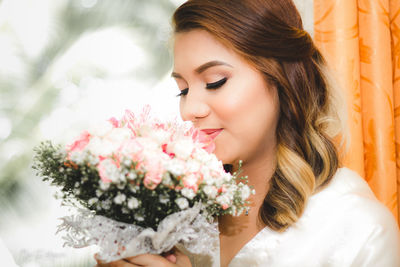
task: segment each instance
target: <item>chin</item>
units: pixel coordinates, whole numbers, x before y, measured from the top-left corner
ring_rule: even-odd
[[[213,152],[218,159],[218,160],[222,161],[223,164],[233,164],[238,161],[237,160],[237,159],[232,152],[236,150],[237,149],[232,149],[232,148],[237,146],[232,146],[234,141],[232,140],[221,139],[222,136],[218,136],[215,141],[215,148],[214,152]]]
[[[225,153],[218,151],[218,150],[217,148],[214,152],[215,156],[219,159],[217,160],[223,161],[221,162],[225,165],[226,164],[233,164],[234,162],[234,160]]]
[[[238,163],[237,156],[236,158],[232,152],[236,150],[232,149],[232,145],[227,145],[227,144],[231,143],[226,141],[228,140],[222,140],[218,137],[215,142],[215,149],[213,153],[214,153],[218,160],[222,161],[223,165],[228,164],[234,165],[232,164]]]

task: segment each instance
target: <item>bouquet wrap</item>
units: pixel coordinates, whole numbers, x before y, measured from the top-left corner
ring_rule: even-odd
[[[124,258],[147,253],[158,254],[171,250],[176,244],[180,243],[190,252],[196,254],[212,254],[212,248],[209,244],[218,240],[218,232],[216,223],[210,223],[204,216],[200,215],[201,208],[201,204],[197,204],[193,207],[170,215],[163,219],[155,232],[152,228],[146,228],[131,224],[123,223],[101,216],[96,215],[87,210],[81,210],[79,214],[74,216],[67,216],[62,218],[63,222],[59,227],[59,231],[67,231],[68,233],[64,238],[67,246],[78,248],[95,245],[100,246],[99,259],[105,262],[109,262]]]

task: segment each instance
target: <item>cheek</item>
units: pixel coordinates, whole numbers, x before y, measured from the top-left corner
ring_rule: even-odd
[[[246,114],[252,102],[254,97],[252,92],[247,89],[250,88],[254,85],[247,83],[243,82],[243,79],[237,78],[232,78],[224,89],[219,93],[217,98],[214,98],[214,110],[217,115],[223,124],[226,123],[229,128],[229,124],[233,123]]]
[[[183,111],[183,106],[182,99],[180,99],[179,104],[179,108],[180,116],[184,122],[185,120],[186,122],[187,118],[185,118]]]
[[[225,90],[218,97],[214,99],[214,110],[222,124],[227,123],[226,127],[234,127],[235,124],[238,124],[236,131],[248,131],[247,127],[255,126],[254,123],[260,124],[265,124],[265,122],[273,121],[277,113],[278,101],[275,88],[267,88],[266,84],[261,80],[253,79],[252,83],[239,81]]]
[[[243,115],[246,111],[247,101],[239,95],[230,93],[226,89],[227,93],[222,94],[218,96],[220,97],[213,99],[215,100],[214,109],[215,112],[222,124],[229,124],[237,120],[238,116]],[[227,127],[230,125],[226,125]],[[230,91],[234,90],[229,90]]]
[[[215,110],[223,126],[228,131],[221,148],[229,148],[227,153],[237,153],[240,155],[231,155],[245,160],[255,154],[257,150],[262,150],[275,145],[275,136],[278,114],[279,103],[275,88],[266,88],[266,84],[253,82],[239,86],[229,94],[220,99],[221,103]]]

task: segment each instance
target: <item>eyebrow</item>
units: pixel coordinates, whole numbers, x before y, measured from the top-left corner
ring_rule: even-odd
[[[203,64],[195,69],[195,72],[198,74],[200,74],[210,68],[216,66],[222,66],[220,65],[227,66],[233,68],[231,65],[222,61],[220,61],[214,60],[216,61],[211,61]],[[172,72],[171,76],[175,78],[182,78],[182,77],[179,73],[173,72]]]

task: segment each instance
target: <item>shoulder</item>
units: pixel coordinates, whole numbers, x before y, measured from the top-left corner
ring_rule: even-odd
[[[394,218],[390,211],[380,202],[376,198],[366,181],[355,172],[347,168],[340,168],[337,172],[328,186],[310,198],[310,206],[312,206],[314,202],[320,202],[332,208],[332,211],[336,210],[345,216],[347,216],[347,222],[350,219],[357,221],[361,221],[364,223],[379,224],[388,221],[395,222]]]
[[[380,202],[376,198],[366,181],[355,172],[347,168],[340,168],[327,186],[319,192],[312,196],[310,198],[306,208],[306,212],[314,213],[326,213],[330,215],[330,219],[342,224],[357,224],[361,223],[365,226],[374,227],[381,225],[397,229],[397,224],[391,212]]]
[[[400,265],[400,236],[397,223],[391,212],[381,203],[376,198],[366,181],[360,177],[357,173],[346,168],[341,168],[337,172],[328,186],[310,198],[304,216],[305,222],[309,223],[315,227],[323,227],[325,237],[329,238],[333,241],[332,246],[336,246],[336,254],[342,258],[346,258],[357,266],[398,266],[391,264],[395,263]],[[371,265],[373,262],[379,265]],[[364,263],[368,260],[369,264]]]
[[[323,189],[318,193],[315,194],[315,196],[322,195],[330,195],[334,196],[349,195],[349,194],[367,198],[371,198],[375,199],[375,198],[369,186],[366,181],[355,172],[347,168],[339,168],[329,184]]]

